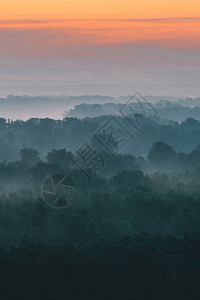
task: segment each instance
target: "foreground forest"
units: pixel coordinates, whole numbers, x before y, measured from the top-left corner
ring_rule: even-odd
[[[172,236],[164,237],[154,237],[142,234],[131,238],[127,236],[113,240],[103,240],[84,246],[77,246],[68,243],[64,247],[36,246],[24,244],[19,248],[12,248],[8,253],[0,251],[0,268],[1,282],[0,291],[2,299],[28,299],[32,300],[41,299],[54,299],[95,300],[109,300],[111,299],[122,300],[128,299],[141,300],[153,299],[158,300],[178,299],[185,300],[195,300],[199,299],[200,289],[199,285],[200,267],[200,239],[193,236],[186,236],[181,239]]]
[[[195,236],[200,238],[200,186],[199,182],[200,172],[190,174],[191,178],[186,175],[180,179],[178,175],[154,174],[151,178],[139,170],[131,171],[126,171],[120,172],[109,179],[98,177],[89,182],[76,171],[69,174],[75,178],[78,185],[78,198],[66,208],[57,208],[47,205],[40,194],[41,186],[38,184],[33,185],[31,189],[25,188],[9,194],[0,196],[0,248],[7,249],[14,245],[31,244],[42,244],[55,246],[60,245],[64,245],[69,242],[81,245],[96,241],[100,239],[108,239],[128,235],[134,237],[134,235],[143,232],[153,235],[174,235],[182,238],[185,234],[195,234]]]

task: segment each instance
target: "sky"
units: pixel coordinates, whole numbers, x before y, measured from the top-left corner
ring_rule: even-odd
[[[87,93],[92,94],[126,95],[137,90],[146,95],[196,96],[200,95],[200,2],[196,0],[169,1],[147,0],[134,1],[130,0],[75,0],[71,1],[61,0],[1,0],[0,5],[0,96],[7,94],[83,94]]]

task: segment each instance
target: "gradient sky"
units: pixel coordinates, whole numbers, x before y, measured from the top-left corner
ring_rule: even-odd
[[[175,0],[177,1],[171,0],[164,1],[156,0],[142,0],[138,1],[128,0],[74,0],[69,1],[63,0],[1,0],[1,8],[0,17],[5,19],[14,18],[26,19],[31,17],[34,18],[44,19],[46,17],[50,17],[55,19],[62,18],[71,18],[75,19],[80,18],[95,18],[113,18],[111,19],[120,18],[151,18],[188,17],[199,17],[198,13],[200,9],[200,4],[198,0]]]
[[[200,73],[200,2],[196,0],[169,1],[147,0],[134,1],[128,0],[85,0],[75,0],[71,1],[61,0],[1,0],[0,9],[0,95],[8,91],[8,87],[14,86],[21,87],[21,94],[24,86],[35,86],[34,93],[40,93],[39,86],[96,85],[105,85],[132,86],[133,91],[139,88],[142,93],[151,94],[199,95],[200,91],[199,83]],[[127,88],[127,95],[131,89]],[[76,89],[72,93],[76,94]],[[124,89],[122,94],[126,93]]]

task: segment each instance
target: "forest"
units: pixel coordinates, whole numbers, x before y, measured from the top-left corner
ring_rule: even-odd
[[[71,151],[75,152],[78,148],[94,135],[95,133],[111,116],[100,116],[95,118],[86,118],[82,119],[71,117],[64,118],[63,120],[57,120],[46,118],[45,119],[33,118],[26,121],[19,120],[11,121],[0,117],[0,160],[12,161],[20,158],[20,150],[24,148],[29,148],[36,149],[42,159],[45,159],[46,154],[53,149],[66,149],[66,151]],[[181,122],[164,120],[157,116],[153,119],[145,118],[140,121],[140,131],[133,130],[125,118],[118,116],[114,116],[115,119],[122,123],[122,125],[128,129],[133,137],[123,148],[119,153],[124,153],[136,156],[143,155],[147,155],[153,143],[160,141],[168,144],[178,152],[190,152],[196,148],[200,143],[200,121],[193,118],[188,118]]]
[[[59,120],[47,118],[32,118],[27,121],[0,119],[0,281],[0,292],[3,299],[73,299],[90,300],[117,299],[123,300],[170,299],[199,299],[200,247],[200,121],[188,116],[185,120],[179,121],[162,118],[159,114],[152,116],[144,116],[139,120],[134,118],[134,123],[128,122],[128,117],[112,114],[80,118],[67,116]],[[115,125],[117,129],[108,131]]]
[[[200,77],[200,0],[140,0],[0,0],[0,300],[200,300]]]

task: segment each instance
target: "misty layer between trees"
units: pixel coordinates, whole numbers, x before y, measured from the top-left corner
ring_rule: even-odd
[[[91,172],[91,180],[88,182],[81,172],[73,162],[78,160],[78,149],[89,139],[93,142],[93,134],[105,122],[109,120],[110,116],[101,116],[96,118],[88,118],[82,119],[67,117],[62,120],[44,119],[31,119],[27,121],[7,121],[1,117],[0,122],[0,138],[1,142],[0,151],[0,203],[1,207],[0,216],[0,245],[6,249],[14,245],[19,245],[24,238],[28,239],[31,243],[41,243],[55,245],[63,245],[67,242],[84,243],[102,238],[115,238],[124,235],[134,236],[142,231],[153,235],[158,234],[166,235],[173,234],[181,237],[186,233],[191,233],[199,234],[200,222],[198,217],[200,210],[199,199],[200,187],[199,183],[200,175],[200,121],[190,118],[180,123],[159,118],[143,118],[141,122],[141,128],[139,132],[135,131],[132,139],[119,152],[111,157],[108,152],[100,150],[105,159],[96,173],[89,166],[87,171]],[[55,173],[67,174],[76,180],[79,196],[70,206],[59,211],[55,211],[47,206],[42,198],[41,187],[46,177]],[[115,116],[116,120],[127,126],[126,118]]]

